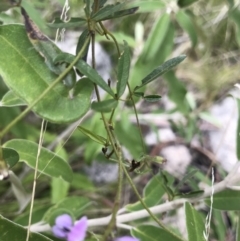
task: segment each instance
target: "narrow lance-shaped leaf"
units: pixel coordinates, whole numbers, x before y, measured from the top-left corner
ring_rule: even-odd
[[[164,74],[171,69],[177,65],[181,62],[186,58],[186,55],[181,55],[179,56],[171,59],[167,61],[160,66],[155,69],[148,75],[144,78],[142,79],[142,83],[141,85],[136,87],[135,90],[136,90],[148,84],[160,76]]]
[[[118,103],[118,101],[114,99],[108,99],[110,100],[106,100],[99,102],[93,102],[91,106],[92,109],[99,112],[110,112],[117,107]]]
[[[167,231],[166,230],[159,227],[148,225],[141,225],[131,230],[131,234],[135,237],[140,239],[142,241],[153,241],[157,240],[170,241],[184,241],[182,238],[178,237],[175,233]]]
[[[114,5],[107,5],[99,10],[99,11],[92,16],[92,18],[96,21],[102,21],[104,20],[118,18],[135,13],[138,9],[138,7],[133,7],[122,9],[127,6],[125,3],[117,3]]]
[[[185,114],[188,113],[189,113],[189,104],[186,99],[187,90],[183,83],[176,77],[174,72],[175,71],[171,70],[164,75],[164,79],[166,82],[167,83],[169,92],[168,93],[169,99],[175,103],[179,111]]]
[[[87,0],[84,0],[85,5],[84,10],[86,17],[89,18],[90,16],[90,5],[91,1]]]
[[[144,97],[144,92],[133,92],[133,95],[137,97]]]
[[[96,6],[96,3],[98,3],[98,8],[101,9],[107,1],[108,0],[101,0],[97,1],[94,1],[92,5],[92,10],[94,10]]]
[[[158,204],[160,201],[166,190],[165,190],[163,177],[163,173],[160,171],[159,173],[152,178],[151,178],[147,184],[144,188],[143,193],[143,200],[148,207],[151,207]],[[128,204],[126,208],[130,211],[135,211],[143,209],[143,207],[139,200],[138,202],[137,202],[133,204]],[[170,186],[173,182],[173,178],[169,176],[166,172],[165,177],[168,176],[169,184]]]
[[[213,202],[212,206],[214,209],[225,210],[229,210],[227,211],[234,210],[240,210],[240,204],[239,206],[240,200],[240,192],[235,190],[226,190],[222,191],[213,195]],[[209,206],[211,206],[211,200],[210,198],[206,198],[205,201],[205,203]]]
[[[169,44],[171,47],[171,42],[166,45],[166,38],[169,34],[171,29],[174,28],[171,24],[171,17],[169,13],[164,13],[155,21],[144,45],[144,47],[137,61],[137,63],[141,63],[145,65],[150,63],[155,65],[156,66],[162,63],[165,59],[165,54],[162,56]]]
[[[178,6],[182,8],[185,7],[186,7],[192,4],[197,1],[199,0],[178,0]]]
[[[124,92],[126,87],[129,76],[130,62],[130,51],[128,45],[126,41],[124,41],[124,51],[120,57],[118,64],[118,69],[117,80],[118,78],[117,87],[117,97],[120,98]]]
[[[137,7],[139,8],[138,12],[141,13],[157,11],[160,9],[165,7],[165,3],[161,1],[155,0],[157,1],[151,1],[151,4],[149,4],[149,1],[142,1],[134,2],[136,1],[129,2],[127,3],[127,7],[131,8],[132,7]]]
[[[177,14],[176,15],[177,20],[180,25],[188,34],[191,40],[193,48],[194,47],[195,47],[198,41],[198,36],[196,32],[195,27],[191,18],[184,10],[179,10]]]
[[[124,5],[123,3],[121,4],[122,3],[117,3],[115,4],[107,5],[102,8],[97,12],[92,15],[92,19],[96,21],[101,21],[105,19],[107,17],[113,16],[113,14],[117,11],[121,10]]]
[[[113,97],[115,97],[114,93],[112,90],[102,78],[98,73],[98,72],[85,62],[83,60],[79,60],[76,64],[75,66],[80,72],[86,76],[94,83],[98,85]],[[61,53],[63,54],[59,54],[54,60],[54,63],[63,62],[71,63],[74,59],[74,56],[70,54],[66,53]]]
[[[145,96],[143,97],[145,101],[150,102],[156,102],[160,100],[161,98],[161,96],[159,95],[147,95],[149,96]]]
[[[189,198],[193,198],[201,196],[204,192],[203,190],[195,190],[197,191],[193,191],[186,193],[174,193],[174,197]]]
[[[99,135],[95,134],[89,130],[83,127],[79,126],[78,125],[78,129],[84,134],[94,141],[105,146],[107,143],[107,139]]]
[[[186,203],[185,206],[186,223],[187,227],[188,235],[188,240],[201,241],[205,241],[205,239],[203,235],[204,229],[205,231],[203,219],[201,217],[198,211],[197,211],[192,207],[190,203]]]
[[[87,38],[89,34],[89,30],[87,29],[83,31],[78,40],[77,46],[76,49],[76,55],[80,52],[83,46],[83,45],[87,39]],[[90,37],[88,43],[88,44],[84,51],[83,56],[82,54],[82,58],[86,63],[88,51],[90,42]]]
[[[39,159],[38,171],[43,173],[51,177],[55,177],[62,178],[67,182],[71,182],[72,178],[72,171],[68,163],[67,163],[61,158],[54,153],[42,147],[41,150],[40,154]],[[4,147],[12,148],[13,149],[18,152],[21,161],[23,161],[28,165],[33,168],[35,168],[38,149],[38,145],[35,143],[27,140],[19,139],[14,139],[4,143]]]
[[[186,182],[194,176],[198,171],[197,169],[194,169],[192,170],[184,176],[182,180],[175,186],[175,190],[176,190],[181,187],[182,187],[182,184],[183,186],[185,182]]]
[[[63,21],[63,20],[59,18],[55,18],[54,22],[53,23],[49,23],[48,26],[52,28],[74,28],[79,27],[85,24],[86,24],[86,19],[82,18],[71,18],[71,19],[67,21]]]
[[[115,13],[105,17],[105,18],[98,20],[100,21],[112,19],[118,18],[128,15],[133,14],[140,8],[138,7],[134,7],[132,8],[126,9],[118,11],[115,12]]]

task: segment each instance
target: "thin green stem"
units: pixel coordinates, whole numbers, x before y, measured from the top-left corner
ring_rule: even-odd
[[[92,11],[95,13],[98,11],[99,7],[99,0],[94,0],[95,6],[94,10]]]
[[[113,40],[117,49],[118,53],[119,58],[121,54],[120,51],[119,46],[117,41],[113,34],[106,29],[104,25],[100,22],[100,25],[103,30],[105,35],[109,35]]]
[[[129,90],[130,97],[131,103],[132,101],[134,111],[136,118],[137,124],[139,131],[139,133],[141,141],[143,152],[144,153],[146,153],[146,147],[145,145],[143,136],[139,121],[139,120],[136,107],[135,103],[133,99],[132,93],[129,83],[127,83],[128,90]]]
[[[141,143],[143,151],[143,153],[146,153],[146,147],[144,141],[143,135],[141,129],[138,116],[137,113],[135,102],[134,102],[131,89],[129,83],[127,83],[128,91],[129,89],[130,99],[133,105],[134,111],[136,117],[137,125],[139,130],[140,140],[141,138]],[[118,43],[116,39],[112,33],[107,30],[101,22],[100,21],[100,25],[103,30],[105,34],[105,35],[109,35],[113,40],[117,49],[119,57],[121,56],[121,55]]]
[[[131,186],[138,198],[141,203],[146,210],[149,214],[159,226],[165,230],[170,233],[174,236],[179,239],[179,237],[174,233],[162,224],[159,220],[151,211],[147,206],[141,197],[141,196],[135,186],[125,166],[122,163],[122,167],[125,174]]]
[[[115,137],[111,131],[109,127],[109,125],[103,113],[101,113],[101,116],[106,130],[108,135],[109,139],[114,151],[118,158],[119,169],[118,170],[118,184],[117,191],[114,204],[112,211],[112,215],[108,225],[101,240],[105,241],[111,232],[114,227],[116,223],[116,219],[118,210],[119,209],[121,194],[122,190],[123,176],[123,172],[121,166],[121,162],[122,162],[120,154],[117,149],[115,145],[116,141],[115,142]],[[95,67],[95,34],[92,30],[91,38],[92,36],[92,65],[94,69]],[[99,101],[101,100],[97,86],[95,84],[95,90],[98,102]]]
[[[3,136],[19,121],[29,112],[30,112],[33,107],[50,91],[63,79],[83,55],[84,51],[87,46],[89,38],[87,38],[84,43],[83,47],[71,64],[58,76],[55,81],[44,90],[42,94],[37,97],[23,112],[5,127],[0,133],[0,138],[1,140]]]

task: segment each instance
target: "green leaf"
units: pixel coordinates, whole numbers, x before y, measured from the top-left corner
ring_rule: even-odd
[[[133,92],[133,95],[137,97],[144,97],[144,92]]]
[[[13,25],[8,25],[0,26],[0,74],[9,88],[15,92],[17,96],[24,100],[29,104],[33,102],[38,96],[42,94],[47,87],[58,77],[52,72],[48,68],[42,57],[33,47],[28,38],[24,26],[11,24]],[[46,94],[42,100],[34,106],[33,111],[45,119],[51,122],[62,123],[73,122],[81,117],[86,113],[90,106],[91,92],[82,92],[77,96],[70,98],[67,96],[63,96],[59,91],[59,89],[67,88],[60,82],[58,86]],[[21,39],[21,44],[19,44],[19,39]]]
[[[75,66],[80,72],[86,76],[94,83],[98,85],[108,93],[112,96],[115,97],[114,93],[112,90],[102,78],[95,69],[94,69],[84,61],[83,60],[79,60],[77,64]],[[63,54],[59,54],[54,60],[54,63],[63,62],[69,63],[73,62],[74,58],[74,56],[70,54],[65,53],[61,53]]]
[[[240,241],[240,214],[238,211],[238,219],[237,224],[237,228],[236,241]]]
[[[237,102],[238,112],[238,116],[237,129],[236,136],[237,134],[236,138],[237,142],[236,143],[236,152],[238,160],[240,160],[240,99],[236,98]]]
[[[3,158],[6,162],[8,164],[9,168],[12,168],[19,160],[19,156],[18,152],[13,149],[9,148],[2,148],[3,152]]]
[[[148,207],[151,207],[156,205],[159,204],[160,201],[166,190],[164,189],[163,184],[164,183],[163,178],[161,171],[151,179],[144,188],[143,193],[143,200]],[[140,202],[139,200],[138,202],[137,202],[133,204],[129,204],[126,206],[127,210],[132,211],[137,211],[143,209],[145,209],[144,208]],[[170,179],[169,184],[171,185],[173,182],[173,178],[172,178],[168,175],[169,178],[167,179]]]
[[[104,18],[100,19],[99,21],[107,20],[112,19],[119,18],[127,15],[134,14],[138,9],[138,7],[133,7],[135,8],[123,9],[125,10],[116,11],[116,12],[109,15]]]
[[[168,86],[169,92],[168,94],[170,99],[175,103],[179,111],[185,114],[189,112],[190,108],[188,103],[186,99],[186,95],[187,91],[183,83],[178,80],[173,71],[169,71],[169,72],[165,74],[164,79],[165,79]]]
[[[149,96],[145,96],[143,97],[145,101],[150,102],[156,102],[160,100],[161,98],[161,96],[159,95],[147,95]]]
[[[164,1],[155,0],[149,1],[149,0],[147,1],[141,1],[131,3],[130,1],[126,6],[129,7],[139,7],[138,13],[143,13],[148,12],[159,11],[161,8],[166,6],[166,3],[162,2]]]
[[[73,197],[68,197],[60,201],[48,210],[45,214],[43,219],[48,222],[50,222],[50,218],[52,220],[52,218],[51,218],[53,214],[54,213],[59,209],[64,209],[70,213],[73,213],[76,219],[77,218],[82,214],[82,212],[92,203],[90,203],[88,198],[83,197],[79,196],[71,196]],[[51,222],[50,224],[52,224],[52,221]]]
[[[51,177],[56,177],[61,178],[68,182],[71,182],[72,178],[72,171],[69,165],[61,158],[54,153],[42,147],[39,159],[38,171],[43,173]],[[20,157],[20,160],[25,162],[28,165],[33,168],[35,168],[38,146],[36,143],[27,140],[19,139],[14,139],[5,143],[4,146],[5,147],[11,148],[17,151]]]
[[[129,82],[132,90],[138,84],[140,80],[148,73],[158,66],[163,63],[170,54],[172,52],[173,48],[175,28],[171,20],[170,15],[166,13],[162,15],[156,20],[154,25],[150,33],[147,37],[146,41],[144,45],[144,48],[137,61],[131,72],[131,77]]]
[[[192,43],[192,47],[195,47],[198,41],[198,37],[196,31],[195,32],[195,27],[191,18],[185,11],[181,10],[179,10],[176,15],[177,20],[179,24],[188,34],[190,38]]]
[[[190,203],[186,202],[185,204],[185,208],[186,222],[188,234],[188,240],[201,241],[205,241],[205,239],[203,235],[203,233],[205,230],[205,228],[203,220],[198,211],[195,210]]]
[[[141,225],[136,228],[131,230],[131,234],[135,237],[140,239],[142,241],[154,241],[158,240],[169,241],[183,241],[183,239],[182,239],[176,235],[169,232],[161,228],[155,226],[147,225]],[[193,241],[192,239],[191,241]]]
[[[14,194],[18,202],[19,208],[18,214],[19,213],[21,213],[26,207],[29,203],[31,199],[31,194],[28,194],[24,188],[20,179],[13,173],[15,172],[10,172],[9,175],[9,179],[11,183],[11,187]]]
[[[237,7],[233,7],[228,13],[229,19],[230,19],[235,23],[236,27],[236,33],[235,35],[237,43],[240,44],[240,20],[239,22],[240,13],[239,9]]]
[[[32,223],[36,223],[42,221],[44,213],[50,208],[50,205],[47,204],[43,205],[40,204],[42,201],[42,199],[39,200],[39,205],[38,204],[38,200],[35,200],[34,205],[35,203],[34,208],[32,214]],[[21,225],[26,226],[28,225],[29,217],[29,213],[28,211],[24,211],[26,212],[20,214],[20,215],[15,216],[14,221],[15,222]]]
[[[239,206],[240,200],[240,191],[230,190],[225,190],[223,191],[213,195],[213,203],[212,207],[215,209],[231,211],[229,210],[240,210],[240,204]],[[205,203],[209,206],[211,205],[211,202],[210,197],[205,199]]]
[[[130,65],[131,61],[130,56],[130,50],[128,45],[126,41],[124,41],[124,52],[122,53],[118,62],[118,69],[117,80],[118,78],[117,87],[117,97],[120,98],[124,92],[128,81],[129,75]]]
[[[225,222],[226,220],[222,212],[223,211],[221,211],[214,209],[213,210],[213,217],[214,217],[211,223],[211,229],[214,230],[216,240],[221,241],[226,241],[225,239],[227,231],[227,226]],[[236,241],[240,241],[240,240],[236,239]]]
[[[77,82],[73,91],[73,96],[77,96],[82,94],[80,93],[86,93],[84,92],[91,93],[92,93],[94,89],[94,85],[92,83],[89,78],[84,77],[82,78]]]
[[[135,13],[138,9],[138,7],[135,7],[127,9],[121,9],[124,7],[125,3],[117,3],[114,5],[107,5],[99,10],[99,11],[92,16],[92,19],[96,21],[105,21],[103,20],[118,18]]]
[[[80,36],[78,40],[77,46],[76,49],[76,55],[80,52],[89,35],[89,30],[87,29],[83,31]],[[84,52],[81,59],[83,59],[86,63],[87,57],[90,41],[90,37],[88,43],[88,44],[84,51]]]
[[[90,192],[91,191],[95,191],[96,189],[94,185],[90,179],[85,175],[77,173],[73,173],[73,179],[71,185],[72,187],[76,189],[83,190]]]
[[[181,55],[179,56],[171,59],[165,62],[160,66],[155,69],[149,74],[144,78],[142,80],[142,85],[136,87],[135,90],[136,90],[147,84],[148,84],[160,76],[164,74],[177,65],[183,61],[186,57],[186,55]]]
[[[8,107],[19,106],[23,106],[27,105],[25,101],[21,100],[20,98],[16,96],[14,92],[10,90],[11,91],[9,91],[5,94],[0,102],[0,106]]]
[[[48,218],[46,221],[48,222],[50,226],[54,226],[56,223],[56,218],[61,215],[66,214],[68,214],[71,218],[73,222],[74,222],[76,218],[74,216],[73,212],[67,209],[68,208],[63,208],[59,207],[61,208],[54,209],[49,213]],[[43,219],[45,217],[44,215]]]
[[[92,10],[94,10],[96,6],[95,4],[98,3],[99,10],[100,9],[101,9],[107,1],[108,0],[100,0],[98,1],[94,1],[92,5]]]
[[[202,190],[195,190],[197,191],[193,191],[185,193],[174,193],[174,197],[188,198],[192,198],[197,197],[203,194],[205,192]]]
[[[117,107],[118,103],[118,101],[114,99],[108,99],[110,100],[106,100],[99,102],[92,102],[91,108],[96,111],[99,112],[110,112]]]
[[[141,140],[139,135],[139,131],[137,127],[129,123],[129,118],[127,114],[124,114],[122,111],[121,116],[121,121],[116,123],[115,128],[115,132],[120,143],[128,149],[131,154],[134,158],[134,159],[138,159],[140,155],[141,153],[142,155],[142,145]],[[134,146],[133,144],[134,142]]]
[[[51,71],[56,74],[59,75],[66,69],[66,64],[54,65],[53,60],[56,56],[62,52],[56,45],[56,44],[44,35],[37,26],[30,18],[28,14],[23,7],[21,7],[21,11],[23,18],[24,16],[24,21],[27,34],[30,41],[35,49],[44,59],[46,64]],[[74,86],[76,82],[76,77],[75,72],[72,68],[65,76],[62,82],[66,88],[62,88],[60,91],[63,95],[68,93],[68,89],[72,89]]]
[[[90,16],[90,5],[91,1],[87,0],[84,0],[85,5],[84,10],[86,17],[89,18]]]
[[[84,134],[94,141],[104,146],[106,145],[107,141],[107,139],[99,135],[95,134],[92,132],[88,130],[87,129],[80,126],[78,126],[78,129]]]
[[[27,229],[7,219],[0,215],[0,225],[1,241],[26,241],[27,233]],[[38,233],[30,233],[29,241],[52,241],[52,240]]]
[[[109,4],[100,9],[100,10],[92,15],[92,19],[94,19],[96,21],[101,21],[107,17],[109,17],[113,16],[115,12],[121,10],[124,4],[122,4],[118,2],[115,4]]]
[[[51,203],[54,204],[58,202],[60,200],[66,197],[68,193],[68,191],[70,187],[70,183],[63,180],[62,179],[53,177],[51,181]],[[62,147],[62,143],[59,143],[55,151],[66,163],[68,159],[68,156],[66,150]]]
[[[53,23],[49,23],[48,26],[52,28],[77,28],[82,26],[82,25],[87,23],[86,19],[82,18],[72,18],[69,20],[65,22],[66,21],[64,21],[60,18],[55,18],[54,22]]]
[[[199,0],[178,0],[178,6],[182,8],[185,7],[186,7],[192,4],[197,1]]]
[[[150,33],[147,37],[147,39],[144,45],[144,48],[139,60],[143,62],[143,63],[147,63],[152,60],[153,60],[157,53],[159,53],[159,49],[160,49],[162,53],[162,49],[165,44],[165,37],[168,35],[169,31],[173,26],[170,25],[171,21],[171,19],[170,14],[166,13],[165,13],[156,21]]]
[[[175,190],[176,190],[183,186],[184,184],[185,183],[195,175],[198,171],[197,169],[193,169],[188,173],[187,173],[179,183],[175,186]]]

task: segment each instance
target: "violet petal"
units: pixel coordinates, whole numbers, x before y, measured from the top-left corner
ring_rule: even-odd
[[[114,240],[116,241],[141,241],[139,239],[131,237],[132,236],[122,236],[124,237],[120,237],[116,239]]]
[[[68,234],[67,239],[67,241],[82,241],[84,240],[86,236],[87,226],[87,217],[83,216],[85,217],[83,217],[73,226]]]
[[[61,229],[56,225],[52,227],[52,231],[55,237],[64,238],[66,238],[68,234],[68,232],[67,232],[62,229]]]
[[[56,226],[57,226],[61,229],[70,229],[72,226],[73,225],[71,216],[67,214],[63,214],[63,215],[58,216],[55,221]]]

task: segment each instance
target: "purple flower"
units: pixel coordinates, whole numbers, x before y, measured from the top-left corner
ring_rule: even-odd
[[[55,225],[53,226],[52,231],[55,236],[60,238],[64,238],[68,241],[82,241],[85,239],[87,228],[87,217],[83,217],[73,225],[72,219],[70,215],[66,214],[64,214],[59,216],[58,216],[55,221]]]
[[[131,237],[132,236],[122,236],[124,237],[120,237],[116,239],[114,240],[116,241],[141,241],[139,239]]]

